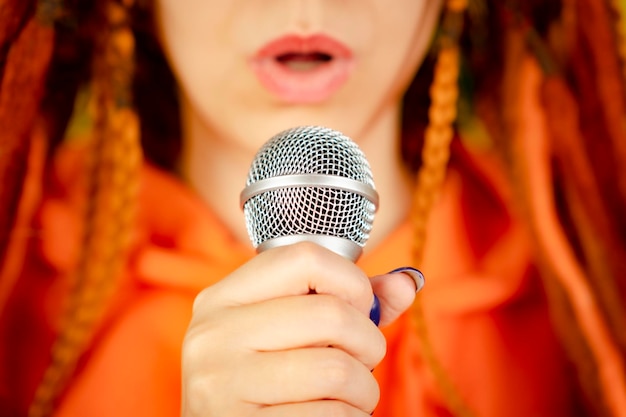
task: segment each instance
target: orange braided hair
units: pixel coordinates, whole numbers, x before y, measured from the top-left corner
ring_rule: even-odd
[[[543,68],[549,76],[544,83],[542,98],[547,113],[551,116],[551,160],[555,165],[554,178],[541,177],[561,200],[555,202],[558,217],[551,223],[570,240],[564,247],[574,253],[574,265],[583,271],[582,285],[599,310],[594,316],[605,331],[613,356],[594,355],[588,346],[593,340],[572,323],[573,305],[565,290],[568,276],[553,279],[559,273],[550,257],[550,247],[539,245],[540,267],[555,318],[555,325],[578,368],[593,375],[590,383],[581,375],[581,383],[592,385],[587,395],[591,402],[603,403],[604,393],[613,401],[609,403],[616,416],[623,393],[620,386],[597,382],[596,363],[614,366],[624,357],[623,306],[626,283],[620,278],[626,270],[624,259],[626,222],[621,215],[626,207],[623,165],[626,161],[623,149],[623,68],[611,56],[619,50],[624,61],[624,40],[614,36],[624,30],[616,23],[610,24],[609,14],[617,8],[614,0],[609,4],[595,0],[545,1],[546,7],[563,3],[563,14],[573,12],[592,18],[569,25],[574,39],[581,41],[577,48],[560,56],[564,46],[550,42],[547,54],[555,54],[557,63],[569,68],[568,72],[553,74],[551,66]],[[120,186],[120,194],[107,182],[106,171],[133,178],[136,161],[117,156],[109,166],[105,150],[94,163],[93,205],[87,217],[86,249],[73,293],[73,311],[80,312],[81,320],[66,320],[66,341],[60,341],[48,374],[66,378],[89,339],[90,330],[107,298],[107,290],[98,296],[87,288],[102,285],[110,290],[116,283],[109,277],[117,268],[115,262],[105,267],[97,253],[109,254],[121,262],[123,251],[128,234],[126,226],[132,216],[132,199],[134,180]],[[0,6],[0,55],[3,65],[1,102],[8,103],[8,97],[22,100],[24,112],[15,112],[15,101],[0,107],[0,126],[12,129],[0,152],[0,193],[3,201],[16,202],[24,186],[24,174],[19,169],[29,152],[28,132],[38,110],[53,33],[46,25],[31,25],[35,2],[5,0]],[[423,147],[424,162],[414,206],[416,236],[415,257],[419,262],[425,237],[423,227],[443,174],[448,156],[445,129],[433,129],[436,123],[451,117],[449,127],[455,118],[445,111],[435,112],[434,108],[445,109],[444,95],[443,79],[458,62],[444,57],[446,47],[442,46],[437,74],[431,93],[433,114],[429,127],[431,141]],[[111,96],[124,96],[128,88],[119,88],[114,95],[102,86],[128,84],[127,73],[115,73],[113,69],[131,61],[130,52],[112,56],[100,53],[113,43],[100,38],[95,56],[103,56],[95,83],[98,99],[96,143],[114,147],[127,143],[132,155],[136,155],[137,128],[135,115],[129,110],[129,97],[123,98],[121,109],[112,104]],[[496,88],[486,88],[479,92],[492,104],[481,112],[497,139],[520,133],[518,124],[499,126],[509,104],[515,107],[517,96],[505,97],[504,106]],[[435,357],[424,354],[452,406],[460,416],[466,412],[448,377],[441,369]],[[63,387],[51,387],[55,380],[48,378],[33,406],[33,415],[44,415]],[[0,220],[0,255],[6,257],[9,231],[15,228],[15,206],[5,205]],[[534,173],[518,170],[512,176],[524,205],[529,206],[536,196],[528,181]],[[501,69],[496,62],[492,85],[504,84],[504,91],[519,81],[519,69],[510,64]],[[530,207],[526,214],[539,242],[545,242],[546,236]],[[526,153],[509,152],[505,158],[515,167],[524,167]],[[105,38],[124,31],[112,11]],[[526,48],[505,48],[504,56],[511,62],[527,53]],[[120,240],[102,241],[109,228],[121,227]],[[418,327],[424,350],[428,351],[427,329]],[[9,286],[4,276],[0,276],[0,297]],[[79,307],[90,297],[96,297],[90,308]],[[121,219],[105,226],[100,217],[104,212],[108,220]],[[128,125],[114,127],[114,120],[130,120]],[[524,7],[537,2],[531,0],[519,3]],[[537,56],[539,61],[547,55],[543,49]],[[416,321],[424,320],[421,313],[416,311]],[[510,119],[519,122],[519,115],[511,114]],[[51,0],[38,3],[48,5],[58,3]],[[605,408],[605,404],[596,404],[596,411]],[[12,239],[10,247],[17,247]]]
[[[507,1],[505,5],[490,5],[502,12],[500,19],[513,24],[501,28],[512,39],[501,46],[500,64],[491,60],[495,70],[489,70],[490,85],[503,84],[502,92],[489,86],[483,88],[477,101],[478,109],[494,136],[511,171],[513,183],[526,209],[525,213],[537,244],[539,266],[549,298],[549,305],[557,331],[579,372],[580,383],[586,393],[588,405],[595,415],[623,416],[626,403],[623,359],[626,355],[623,302],[626,286],[620,278],[626,271],[626,228],[620,214],[626,209],[626,194],[622,190],[623,165],[626,161],[624,151],[624,84],[622,68],[613,51],[624,49],[620,30],[615,30],[611,38],[609,13],[616,10],[601,2],[564,0],[557,9],[556,3],[522,3]],[[567,199],[567,206],[554,201],[554,207],[537,210],[538,192],[536,181],[539,171],[519,169],[528,166],[529,155],[505,137],[524,137],[524,123],[515,111],[519,108],[518,84],[522,78],[522,58],[533,53],[548,76],[543,86],[542,100],[549,123],[554,160],[560,165],[552,178],[544,176],[542,181],[552,181],[558,197]],[[428,341],[419,297],[414,311],[425,360],[433,372],[450,410],[456,415],[470,415],[471,411],[463,402],[449,377],[438,362]],[[427,211],[437,187],[428,188],[423,181],[416,193],[413,213],[416,230],[416,260],[421,260]],[[560,19],[548,25],[539,18],[535,28],[521,15],[536,13],[535,7],[559,12]],[[444,167],[448,155],[433,146],[432,159]],[[427,172],[429,144],[426,137],[422,157],[424,165],[419,175]],[[571,253],[568,274],[556,261]],[[545,215],[557,209],[550,230],[546,230]],[[578,105],[587,113],[596,115],[579,121]],[[561,245],[549,239],[552,233],[562,233]],[[589,17],[583,26],[574,18],[577,13]],[[573,96],[565,82],[578,88],[578,97]],[[574,72],[562,75],[558,69],[562,65]],[[578,326],[572,326],[572,317],[576,317]],[[442,180],[433,174],[432,183]],[[597,142],[598,135],[609,140]],[[432,107],[436,101],[431,91]],[[583,47],[573,48],[579,41]],[[518,143],[527,144],[527,139]]]
[[[0,317],[4,309],[4,306],[17,278],[21,262],[21,255],[25,247],[27,234],[25,230],[30,219],[28,213],[32,211],[36,197],[35,184],[37,179],[28,174],[27,167],[33,168],[41,162],[45,153],[42,148],[44,141],[31,142],[31,129],[36,123],[39,107],[45,88],[46,73],[52,56],[54,42],[52,25],[56,10],[42,1],[38,3],[15,0],[3,2],[0,10],[0,63],[2,63],[0,93],[0,131],[2,135],[0,146],[0,200],[3,204],[0,208]],[[23,189],[31,189],[30,194],[24,194]]]
[[[589,407],[595,415],[626,416],[626,382],[624,377],[623,290],[619,285],[619,271],[624,271],[624,235],[620,236],[620,209],[625,201],[621,194],[619,163],[613,166],[618,171],[602,171],[617,161],[626,161],[616,142],[623,142],[624,94],[624,86],[619,65],[615,58],[613,40],[606,27],[609,8],[599,2],[580,2],[564,1],[562,9],[561,33],[546,44],[521,15],[512,16],[516,23],[508,34],[503,100],[505,104],[503,136],[507,135],[507,158],[510,163],[512,180],[536,244],[537,260],[547,293],[556,330],[579,373],[579,380]],[[542,123],[528,108],[529,93],[536,84],[540,90],[540,99],[545,111],[547,135],[531,128]],[[533,52],[546,76],[528,74],[526,60],[528,50]],[[586,16],[584,25],[574,16],[579,14]],[[571,48],[570,39],[576,39],[577,47]],[[613,150],[608,153],[597,152],[607,147]],[[574,74],[564,73],[561,67],[570,69]],[[566,52],[560,56],[552,51]],[[592,115],[584,120],[584,113]],[[607,139],[600,142],[598,135]],[[602,162],[593,164],[599,157]]]
[[[626,19],[622,11],[621,0],[608,0],[610,9],[613,19],[613,27],[617,45],[616,49],[621,62],[621,66],[622,78],[626,80]]]
[[[132,69],[134,42],[129,26],[127,9],[132,5],[128,2],[107,1],[102,4],[103,27],[96,42],[96,50],[94,67],[93,94],[96,99],[93,149],[87,212],[85,216],[86,227],[83,242],[83,250],[61,330],[52,349],[52,360],[37,390],[29,412],[30,417],[43,417],[51,414],[56,400],[61,394],[81,355],[87,347],[93,335],[95,324],[101,319],[118,280],[131,238],[130,233],[135,211],[139,167],[141,162],[138,119],[131,107],[130,87],[132,80]]]
[[[458,79],[460,67],[460,51],[458,42],[462,29],[464,12],[468,5],[466,0],[447,0],[439,51],[434,72],[434,78],[430,93],[431,102],[428,114],[429,123],[424,133],[424,141],[422,153],[422,164],[417,175],[416,190],[414,195],[411,216],[413,231],[413,262],[418,266],[422,263],[424,247],[426,239],[426,230],[430,212],[443,183],[450,154],[450,147],[454,134],[453,124],[457,117]],[[413,307],[414,317],[424,360],[436,379],[449,409],[455,416],[472,416],[473,414],[460,395],[450,377],[438,360],[429,339],[422,303],[422,296],[418,295]]]

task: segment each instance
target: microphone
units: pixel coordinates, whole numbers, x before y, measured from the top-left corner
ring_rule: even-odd
[[[240,203],[244,212],[248,234],[258,253],[271,248],[305,241],[314,242],[354,262],[358,259],[369,237],[379,200],[368,161],[358,145],[340,132],[321,126],[304,126],[286,130],[274,136],[260,148],[252,162],[245,187],[240,195]]]

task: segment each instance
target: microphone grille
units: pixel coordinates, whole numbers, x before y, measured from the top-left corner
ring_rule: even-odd
[[[373,179],[369,164],[360,148],[348,137],[337,131],[328,128],[316,126],[304,126],[287,130],[274,136],[261,147],[253,161],[250,169],[247,185],[265,179],[284,175],[305,174],[318,174],[342,176],[374,186]]]
[[[253,245],[257,247],[267,241],[286,236],[299,236],[322,235],[346,239],[361,247],[365,245],[370,233],[377,203],[377,196],[370,167],[362,151],[351,139],[339,132],[328,128],[316,126],[307,126],[290,129],[276,135],[263,145],[252,162],[245,188],[241,195],[248,231]]]

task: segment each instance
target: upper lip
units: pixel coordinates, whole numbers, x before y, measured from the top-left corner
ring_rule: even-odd
[[[267,43],[258,50],[255,56],[257,60],[269,59],[282,60],[297,56],[324,61],[329,61],[340,58],[351,58],[352,54],[351,50],[343,43],[329,36],[322,34],[317,34],[305,36],[292,34],[279,37]]]

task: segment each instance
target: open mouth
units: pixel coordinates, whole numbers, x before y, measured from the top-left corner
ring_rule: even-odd
[[[268,43],[260,49],[251,61],[251,65],[261,84],[271,93],[283,101],[291,103],[313,103],[322,101],[330,97],[344,84],[352,70],[354,65],[352,53],[345,45],[330,37],[323,35],[317,35],[306,37],[294,35],[286,35]]]
[[[333,59],[332,55],[326,53],[320,52],[302,53],[290,52],[288,53],[282,54],[276,57],[276,61],[294,71],[310,71],[320,66],[331,62]]]

